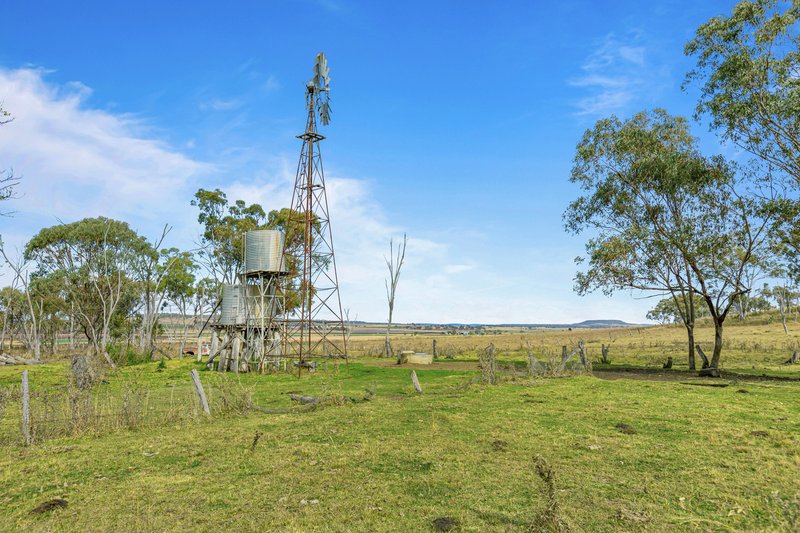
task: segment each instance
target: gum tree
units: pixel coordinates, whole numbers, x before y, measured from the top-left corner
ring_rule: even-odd
[[[136,269],[142,256],[154,254],[154,250],[148,242],[129,227],[127,223],[103,217],[85,219],[67,224],[61,224],[40,230],[27,244],[24,251],[25,259],[36,263],[35,277],[46,277],[51,287],[56,287],[63,296],[64,313],[72,316],[87,337],[90,350],[104,356],[109,365],[115,366],[107,351],[113,321],[118,313],[129,311],[138,297],[136,278]]]
[[[695,294],[704,301],[715,328],[714,350],[710,365],[717,369],[722,351],[724,322],[738,297],[750,291],[744,273],[769,253],[768,238],[779,217],[774,203],[758,201],[743,192],[749,182],[720,157],[707,158],[700,155],[685,119],[671,116],[663,110],[639,113],[626,122],[613,117],[598,121],[594,128],[587,131],[578,145],[570,180],[581,187],[583,194],[569,206],[564,215],[566,229],[575,234],[591,231],[592,235],[586,245],[586,270],[576,275],[576,289],[581,295],[600,288],[607,293],[627,289],[686,295],[689,303]]]

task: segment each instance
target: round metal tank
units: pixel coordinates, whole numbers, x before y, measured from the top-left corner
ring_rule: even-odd
[[[286,272],[285,263],[281,265],[281,261],[284,243],[284,238],[283,233],[277,230],[256,230],[245,233],[245,263],[244,265],[245,275],[256,274],[262,272]]]
[[[233,285],[227,284],[222,286],[222,302],[220,306],[221,310],[219,321],[219,325],[230,326],[239,325],[244,323],[244,311],[245,303],[242,294],[242,289],[240,285]]]

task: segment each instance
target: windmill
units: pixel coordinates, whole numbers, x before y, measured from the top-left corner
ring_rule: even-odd
[[[287,303],[281,321],[283,356],[299,359],[298,369],[302,369],[306,360],[319,357],[346,358],[347,348],[329,212],[321,154],[319,144],[325,137],[317,132],[317,117],[324,126],[331,122],[329,69],[324,53],[317,54],[312,77],[306,85],[307,122],[305,132],[297,137],[303,140],[286,228],[286,236],[282,256],[289,268],[289,274],[283,278],[281,289]]]

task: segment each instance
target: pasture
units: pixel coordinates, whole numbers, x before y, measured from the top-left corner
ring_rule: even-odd
[[[631,531],[635,530],[788,531],[800,525],[800,402],[800,368],[781,364],[799,338],[762,318],[728,327],[723,379],[705,380],[683,370],[682,328],[664,327],[436,338],[442,356],[429,368],[416,367],[424,393],[415,395],[407,368],[371,356],[382,341],[379,337],[353,337],[350,363],[325,363],[316,373],[259,375],[210,373],[192,359],[132,365],[107,374],[92,392],[94,405],[82,413],[84,423],[54,427],[69,416],[70,404],[53,400],[49,412],[33,409],[33,428],[42,427],[31,446],[23,447],[19,431],[19,406],[15,399],[22,367],[0,367],[0,389],[5,393],[0,425],[0,529],[11,531],[114,531],[274,529],[297,531],[422,531],[449,528],[466,531]],[[525,368],[529,343],[540,361],[581,338],[596,357],[600,344],[610,344],[611,365],[595,365],[592,374],[569,373],[560,377],[530,377]],[[32,392],[68,390],[68,364],[54,363],[28,367]],[[499,384],[482,384],[476,354],[491,342],[498,348]],[[202,415],[188,373],[197,368],[211,401],[212,416]],[[418,335],[394,338],[395,349],[423,349],[433,338]],[[321,404],[298,406],[289,399],[290,392],[323,398]],[[659,370],[667,355],[676,357],[673,371]],[[701,344],[710,330],[699,328]]]

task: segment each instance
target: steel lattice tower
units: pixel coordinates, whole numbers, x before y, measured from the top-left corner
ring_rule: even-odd
[[[306,98],[308,113],[305,132],[297,137],[303,141],[298,165],[288,220],[283,255],[290,267],[290,274],[283,278],[282,290],[287,303],[282,321],[283,351],[285,356],[299,359],[301,370],[305,359],[323,357],[346,358],[347,350],[345,332],[321,153],[319,142],[326,138],[317,132],[317,114],[326,126],[330,116],[328,97],[328,69],[324,54],[317,55],[314,78],[306,85]]]

